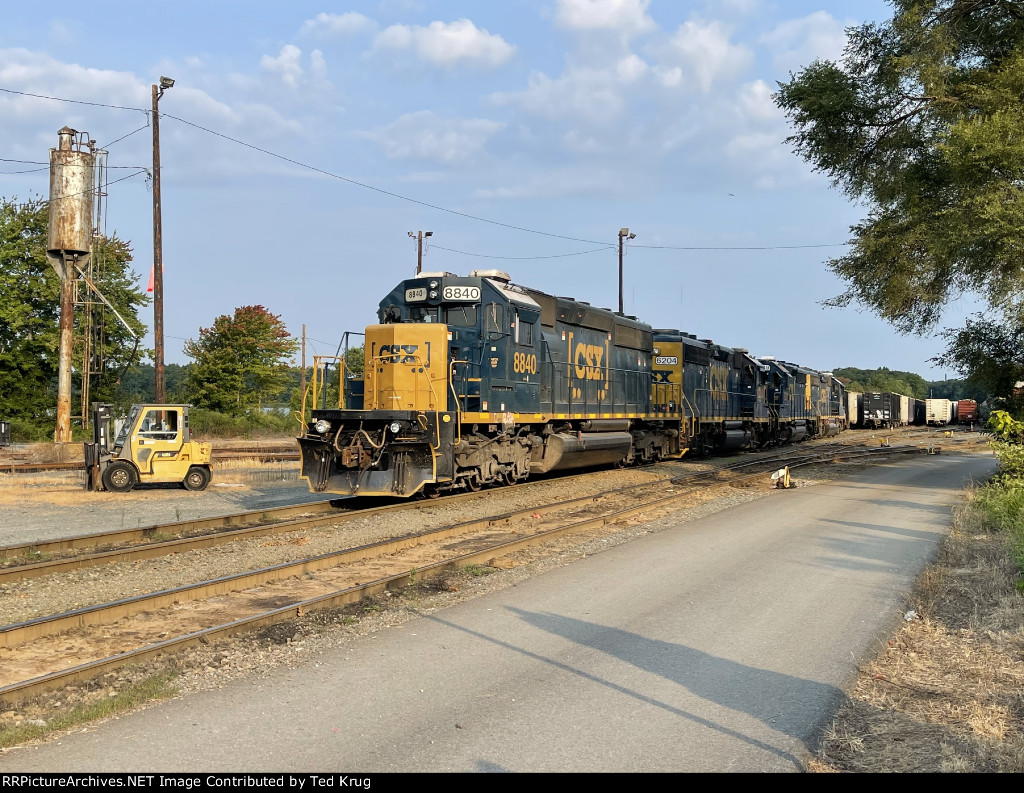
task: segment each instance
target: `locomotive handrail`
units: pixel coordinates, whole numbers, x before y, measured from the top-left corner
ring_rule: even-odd
[[[307,398],[311,395],[312,409],[315,409],[322,390],[326,395],[326,382],[320,382],[320,368],[323,362],[329,360],[340,361],[341,365],[338,370],[339,374],[338,408],[342,408],[344,375],[346,368],[346,356],[330,356],[316,355],[314,359],[312,380],[308,383],[302,395],[301,411],[295,411],[294,415],[302,427],[305,428],[306,422],[306,410]]]
[[[455,375],[454,368],[456,364],[462,364],[469,365],[471,362],[467,360],[451,360],[449,367],[449,386],[455,399],[456,413],[456,436],[455,443],[457,447],[461,440],[461,422],[462,406],[459,400],[459,396],[455,389],[454,379]]]

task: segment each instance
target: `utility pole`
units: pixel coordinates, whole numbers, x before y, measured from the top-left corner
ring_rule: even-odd
[[[302,329],[301,358],[301,408],[303,415],[303,421],[305,421],[305,407],[306,385],[306,324],[303,324]]]
[[[433,231],[423,231],[421,230],[415,233],[411,231],[407,233],[409,237],[415,239],[417,242],[417,260],[416,275],[418,276],[422,271],[423,238],[432,236]]]
[[[155,403],[160,404],[165,403],[164,328],[163,317],[162,215],[161,196],[161,176],[158,103],[164,92],[175,84],[173,79],[161,76],[159,85],[152,85],[153,176],[153,221],[154,267],[153,284],[154,306],[154,357],[155,379]]]
[[[624,239],[633,239],[637,236],[626,227],[622,227],[618,234],[618,314],[624,314],[623,301],[623,255]]]

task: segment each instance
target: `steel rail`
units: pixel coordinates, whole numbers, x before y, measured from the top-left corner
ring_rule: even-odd
[[[346,605],[387,590],[409,585],[415,578],[478,563],[493,564],[498,558],[567,535],[605,526],[670,504],[693,494],[694,490],[687,490],[613,512],[542,531],[526,537],[507,540],[451,558],[309,599],[300,601],[227,623],[218,625],[55,672],[0,688],[0,702],[16,703],[41,693],[95,677],[111,669],[130,663],[136,663],[166,652],[284,621],[314,611]],[[423,539],[428,533],[433,535],[430,541],[444,538],[436,531],[397,540],[382,541],[347,551],[373,554],[376,550],[397,543]],[[490,527],[532,510],[522,510],[502,516],[459,524],[440,530],[448,535],[463,526],[485,523]],[[712,484],[711,487],[726,487],[764,475],[763,471]],[[923,453],[925,448],[885,448],[886,455],[897,453]],[[809,457],[805,461],[793,463],[790,467],[798,467],[823,462]],[[879,456],[878,452],[859,452],[850,456],[856,459]],[[601,495],[572,501],[597,501]],[[713,476],[718,471],[701,472]],[[164,597],[175,590],[159,593]]]

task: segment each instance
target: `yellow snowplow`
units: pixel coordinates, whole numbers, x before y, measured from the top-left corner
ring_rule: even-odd
[[[93,403],[92,410],[94,441],[85,444],[86,486],[88,490],[107,490],[115,492],[128,492],[140,483],[181,483],[187,490],[204,491],[211,481],[211,444],[192,441],[188,418],[189,405],[135,404],[111,441],[111,404]]]

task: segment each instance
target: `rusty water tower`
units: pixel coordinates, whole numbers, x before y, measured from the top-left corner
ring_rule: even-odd
[[[71,360],[75,281],[90,261],[93,235],[95,141],[90,140],[87,133],[80,133],[66,126],[58,132],[58,147],[50,150],[50,189],[47,258],[61,279],[60,300],[60,331],[57,418],[54,439],[58,443],[71,442]]]

